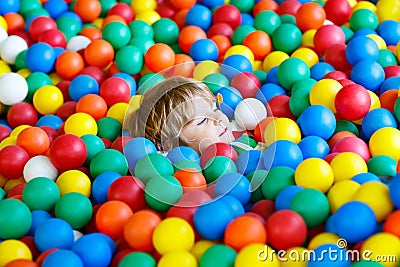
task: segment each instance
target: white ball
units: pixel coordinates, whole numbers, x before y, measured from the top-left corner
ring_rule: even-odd
[[[76,52],[80,50],[85,49],[91,42],[91,40],[87,37],[79,35],[73,37],[67,42],[66,46],[66,50],[74,51]]]
[[[76,241],[81,237],[84,235],[79,231],[75,230],[73,230],[74,237],[74,241]]]
[[[53,165],[49,157],[41,155],[37,155],[39,156],[35,156],[28,160],[28,161],[25,165],[23,171],[24,180],[27,182],[38,177],[44,177],[52,180],[55,181],[58,175],[58,171],[57,168]]]
[[[18,73],[10,72],[11,73],[6,73],[0,76],[0,102],[6,105],[11,105],[22,102],[28,94],[28,85],[24,77]]]
[[[267,112],[266,107],[261,101],[255,98],[246,98],[240,102],[235,109],[234,117],[236,122],[240,128],[243,128],[247,130],[254,130],[258,123],[267,116]]]
[[[14,35],[10,35],[12,36],[8,36],[5,40],[1,42],[0,47],[0,56],[3,60],[9,64],[15,64],[15,60],[18,54],[23,51],[29,48],[25,40],[21,37]]]
[[[7,40],[8,34],[7,32],[4,28],[0,27],[0,28],[0,45],[6,38]]]

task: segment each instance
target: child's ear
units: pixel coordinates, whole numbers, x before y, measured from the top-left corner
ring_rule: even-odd
[[[164,151],[168,151],[171,150],[172,143],[171,140],[168,139],[164,141],[163,145],[163,149]]]

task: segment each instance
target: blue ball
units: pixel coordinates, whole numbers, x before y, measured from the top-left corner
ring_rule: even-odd
[[[366,59],[358,62],[352,69],[350,76],[351,80],[360,85],[364,86],[365,88],[374,92],[378,90],[385,78],[385,73],[383,67],[376,61],[370,59]]]
[[[287,94],[285,89],[281,86],[279,84],[273,83],[266,83],[260,87],[256,94],[256,99],[260,100],[265,106],[269,100],[276,96],[281,95],[285,95]]]
[[[375,30],[368,28],[363,28],[358,30],[357,29],[354,33],[354,36],[358,36],[360,35],[367,36],[369,34],[377,34]]]
[[[219,93],[222,98],[222,103],[220,104],[220,108],[221,110],[228,118],[233,119],[234,117],[234,112],[237,106],[242,100],[243,99],[241,93],[236,89],[233,87],[230,86],[226,87],[222,87],[215,92],[216,97]]]
[[[310,257],[306,267],[350,267],[352,263],[351,260],[351,254],[349,254],[345,248],[340,247],[336,244],[323,244],[314,249],[314,253],[306,254]]]
[[[268,170],[274,167],[279,166],[286,166],[291,168],[296,169],[299,164],[303,161],[303,155],[301,150],[299,146],[293,142],[288,140],[279,140],[274,142],[262,153],[262,157],[264,168]]]
[[[222,201],[230,208],[231,213],[232,213],[234,218],[235,218],[245,213],[245,210],[243,204],[236,198],[230,195],[225,195],[219,200]]]
[[[32,220],[31,226],[27,234],[27,235],[32,236],[33,236],[36,230],[37,226],[51,218],[52,218],[51,214],[46,211],[42,210],[35,210],[31,212]]]
[[[362,202],[358,201],[350,201],[341,206],[336,212],[333,223],[337,234],[342,238],[346,240],[351,243],[356,243],[361,241],[369,237],[375,232],[377,225],[376,217],[372,209],[366,204]]]
[[[142,137],[136,137],[132,139],[125,145],[124,150],[124,154],[126,158],[128,165],[129,169],[134,170],[136,165],[137,161],[143,157],[149,154],[157,153],[157,150],[154,144],[149,139]]]
[[[43,7],[49,12],[50,16],[54,19],[56,19],[65,12],[69,11],[69,7],[67,3],[63,0],[50,0],[45,3],[44,3]]]
[[[297,121],[298,124],[304,136],[308,136],[313,135],[318,136],[326,140],[330,138],[334,134],[336,127],[336,119],[332,111],[328,108],[324,106],[320,105],[313,105],[306,108],[300,116]]]
[[[328,217],[325,223],[325,232],[327,232],[331,233],[336,234],[336,230],[333,221],[334,223],[334,220],[335,214],[332,214],[332,215]]]
[[[399,21],[391,20],[385,20],[380,23],[377,28],[377,33],[378,33],[380,37],[382,37],[387,45],[391,45],[396,46],[397,44],[400,40],[400,23]]]
[[[72,80],[69,86],[68,91],[70,96],[73,101],[78,101],[84,96],[90,94],[99,94],[99,86],[96,80],[92,77],[88,75],[79,75],[72,79]]]
[[[55,47],[52,49],[54,49],[56,60],[64,51],[65,53],[66,49],[61,47]]]
[[[86,266],[91,266],[106,267],[110,264],[112,257],[112,251],[108,242],[105,235],[96,233],[94,234],[90,234],[84,235],[77,240],[72,247],[72,251],[76,253],[81,259],[85,267]]]
[[[45,258],[43,262],[42,267],[58,267],[62,262],[62,266],[67,267],[84,267],[84,265],[80,257],[75,253],[69,250],[65,249],[60,249],[51,253]]]
[[[368,37],[364,35],[359,35],[352,38],[348,43],[346,49],[346,56],[349,63],[354,66],[360,61],[368,59],[372,60],[377,61],[379,57],[379,50],[378,46],[375,41]]]
[[[120,72],[115,74],[114,73],[113,77],[118,77],[124,79],[127,83],[130,89],[130,96],[134,96],[136,94],[137,88],[137,84],[135,80],[132,76],[132,75],[126,73]]]
[[[246,177],[239,173],[229,173],[222,176],[217,180],[215,187],[214,192],[216,196],[222,196],[229,195],[234,197],[240,201],[244,205],[248,203],[251,197],[250,182]]]
[[[310,77],[318,81],[319,80],[321,80],[324,76],[330,72],[335,71],[335,69],[331,64],[324,62],[318,62],[317,64],[313,65],[310,69]]]
[[[56,56],[54,50],[51,46],[46,43],[40,42],[34,44],[29,47],[25,56],[26,65],[29,70],[33,72],[41,72],[48,73],[52,71],[54,67]]]
[[[390,197],[396,209],[399,209],[400,207],[400,175],[398,174],[393,177],[389,186],[389,191]]]
[[[250,14],[246,13],[242,13],[241,15],[242,19],[242,21],[241,25],[255,26],[254,25],[254,17]]]
[[[388,78],[383,81],[379,89],[380,94],[382,94],[387,91],[390,90],[396,89],[400,88],[400,77],[398,76],[394,76]]]
[[[200,39],[196,41],[191,45],[189,54],[191,58],[195,61],[199,61],[199,62],[207,60],[217,61],[219,53],[218,48],[214,41],[210,39]]]
[[[57,218],[51,218],[38,225],[34,234],[34,238],[35,244],[39,251],[42,252],[52,248],[67,249],[71,249],[73,245],[74,241],[74,235],[72,227],[65,221],[61,219]]]
[[[1,1],[0,2],[0,15],[3,15],[11,12],[16,13],[18,13],[21,5],[20,0],[3,0]]]
[[[266,82],[268,83],[272,83],[280,85],[279,84],[279,82],[277,77],[278,67],[280,66],[276,66],[272,68],[271,68],[267,74],[266,78]]]
[[[264,168],[263,167],[263,162],[261,159],[262,153],[260,150],[256,150],[250,149],[252,150],[247,150],[241,153],[238,157],[236,161],[237,171],[242,174],[246,176],[250,173],[256,170]]]
[[[377,108],[370,111],[365,115],[361,125],[362,131],[367,139],[371,137],[373,133],[379,129],[386,127],[392,127],[397,128],[397,122],[395,116],[388,110],[384,108]]]
[[[94,180],[92,184],[92,196],[96,203],[100,204],[104,203],[108,201],[108,190],[111,184],[117,179],[121,177],[120,173],[114,172],[104,172],[100,174]]]
[[[289,185],[280,191],[276,197],[275,202],[275,209],[277,210],[281,210],[290,209],[290,205],[293,197],[299,192],[303,190],[304,188],[301,187],[296,185]]]
[[[378,176],[370,172],[365,172],[367,173],[361,173],[357,174],[351,178],[351,180],[356,182],[360,184],[364,184],[364,183],[373,181],[377,182],[381,182]]]
[[[186,25],[192,25],[197,26],[206,31],[210,28],[212,21],[212,14],[211,10],[207,7],[203,5],[199,4],[195,4],[191,9],[190,8],[186,16]]]
[[[202,0],[201,3],[211,9],[213,9],[217,7],[221,6],[226,2],[223,0]]]
[[[246,57],[242,55],[238,54],[234,54],[227,57],[223,60],[221,67],[221,73],[226,76],[230,81],[233,77],[242,72],[253,72],[253,69],[251,61]]]
[[[318,136],[308,136],[304,138],[298,143],[298,145],[302,151],[303,157],[304,159],[311,158],[319,158],[323,159],[324,158],[330,153],[330,149],[328,144],[325,140]]]
[[[185,146],[179,146],[172,149],[167,153],[167,158],[172,162],[170,163],[174,164],[182,160],[187,160],[195,162],[199,164],[200,164],[200,157],[198,153],[193,149],[189,147]]]
[[[52,128],[57,131],[62,124],[63,124],[63,120],[59,117],[56,115],[51,114],[49,115],[45,115],[38,119],[36,126],[39,127],[44,126],[48,126]]]
[[[230,207],[223,202],[220,198],[219,200],[214,200],[210,202],[205,203],[198,207],[195,212],[193,218],[195,230],[204,238],[210,240],[218,240],[223,238],[226,226],[234,219],[233,214]]]

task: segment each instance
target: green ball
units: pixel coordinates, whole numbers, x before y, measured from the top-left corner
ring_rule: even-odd
[[[312,88],[301,88],[303,89],[299,89],[294,92],[293,91],[289,100],[289,107],[292,113],[297,117],[301,115],[305,109],[311,105],[310,103],[309,96],[311,89]]]
[[[171,175],[163,175],[165,176],[156,175],[147,182],[145,189],[145,198],[148,205],[152,208],[160,212],[164,212],[168,211],[170,207],[177,203],[181,197],[183,193],[182,187],[180,183],[176,178]]]
[[[170,45],[170,46],[176,55],[177,54],[182,54],[184,53],[182,49],[181,48],[178,43],[174,43]]]
[[[368,260],[362,259],[360,260],[355,262],[351,264],[351,267],[383,267],[384,265],[378,262],[372,260]]]
[[[137,164],[135,166],[134,175],[141,180],[145,184],[152,178],[161,175],[174,175],[174,169],[170,160],[166,157],[160,154],[155,153],[151,154],[145,156],[138,160]]]
[[[218,156],[211,158],[205,165],[203,173],[206,179],[207,183],[211,183],[215,181],[220,177],[226,174],[231,173],[237,172],[237,168],[235,163],[229,158],[224,156]]]
[[[57,202],[55,206],[55,215],[56,217],[64,220],[70,224],[73,229],[79,229],[87,225],[90,220],[92,216],[92,205],[88,197],[80,193],[76,192],[71,192],[62,196]]]
[[[104,172],[108,172],[110,171],[118,173],[122,176],[126,175],[128,171],[128,168],[126,160],[123,154],[117,150],[111,149],[104,149],[96,154],[93,158],[90,163],[90,173],[93,178],[96,178],[100,174]]]
[[[261,30],[265,32],[269,35],[271,36],[280,25],[282,24],[281,19],[278,14],[273,11],[269,10],[265,10],[257,14],[254,20],[254,26],[257,30]]]
[[[142,95],[143,94],[149,89],[156,84],[166,79],[160,74],[156,73],[149,73],[144,75],[140,78],[140,79],[138,83],[138,89],[137,93]]]
[[[32,222],[32,218],[31,213],[27,205],[23,202],[19,200],[11,198],[7,198],[9,199],[0,200],[0,239],[18,239],[24,236],[29,230],[31,226]]]
[[[306,188],[297,193],[292,199],[290,205],[290,209],[300,214],[304,220],[308,228],[313,228],[322,225],[328,217],[330,210],[329,203],[325,194],[315,189],[310,188]]]
[[[357,136],[359,136],[359,132],[357,127],[353,122],[346,120],[338,120],[336,124],[335,133],[339,132],[346,131],[350,132],[356,135]]]
[[[234,6],[242,13],[251,13],[255,4],[255,1],[251,0],[230,0],[229,4],[230,4]]]
[[[150,39],[153,39],[154,37],[154,31],[151,25],[150,26],[147,22],[140,20],[135,20],[130,23],[129,24],[128,26],[131,32],[132,36],[133,37],[144,36]]]
[[[113,47],[113,48],[117,50],[127,45],[129,42],[131,38],[131,33],[128,26],[123,23],[118,21],[108,23],[103,29],[102,32],[102,39],[103,39],[109,42]]]
[[[60,17],[56,19],[57,28],[65,35],[67,41],[68,41],[73,37],[77,35],[78,35],[80,31],[81,33],[82,27],[81,23],[76,20],[75,18],[64,16],[60,16]]]
[[[282,24],[287,23],[291,24],[296,25],[296,20],[295,16],[288,14],[284,14],[280,16],[281,18],[281,20]]]
[[[87,149],[87,154],[85,162],[86,165],[88,165],[95,155],[99,152],[105,149],[105,145],[101,138],[96,135],[90,134],[85,135],[81,136],[81,138],[84,142]]]
[[[294,175],[295,171],[291,168],[286,166],[278,166],[271,169],[270,170],[266,178],[262,184],[262,192],[265,198],[271,200],[275,200],[280,191],[290,185],[295,185]]]
[[[138,47],[130,45],[128,45],[119,49],[117,53],[116,52],[115,60],[117,68],[122,72],[127,73],[133,75],[137,74],[142,70],[144,63],[144,57],[142,52]]]
[[[26,50],[24,50],[19,53],[18,54],[15,59],[15,63],[14,65],[16,69],[16,70],[20,70],[26,68],[27,68],[26,61],[26,54],[28,50],[27,48]]]
[[[352,13],[352,14],[349,21],[350,28],[354,31],[358,31],[358,30],[366,28],[369,29],[376,30],[379,24],[378,18],[376,14],[372,11],[368,9],[359,9]]]
[[[278,66],[277,75],[278,82],[286,89],[289,90],[294,84],[296,82],[306,78],[310,78],[310,70],[307,64],[302,60],[298,58],[289,58],[285,60]]]
[[[174,164],[173,163],[174,173],[182,169],[186,169],[189,168],[194,169],[200,172],[202,171],[201,166],[197,162],[185,159],[179,161]]]
[[[123,257],[121,261],[119,262],[118,267],[133,267],[131,266],[140,267],[156,267],[156,262],[154,258],[150,255],[148,253],[142,252],[131,252]]]
[[[252,73],[257,77],[261,84],[265,84],[266,82],[266,78],[268,73],[263,70],[257,70]]]
[[[157,43],[164,43],[170,45],[177,42],[179,34],[179,29],[176,23],[172,20],[168,18],[161,18],[152,24],[153,29],[154,33],[154,41]]]
[[[122,131],[122,127],[121,123],[117,120],[111,117],[104,117],[97,121],[98,131],[97,135],[101,138],[105,138],[111,141],[113,141],[120,136]]]
[[[251,203],[255,203],[259,201],[264,199],[264,196],[262,190],[262,184],[263,182],[266,178],[268,174],[267,170],[260,169],[252,172],[247,175],[246,177],[250,182],[252,186],[252,193],[250,201]]]
[[[40,72],[31,72],[26,79],[28,86],[28,92],[27,99],[31,101],[32,101],[34,93],[36,92],[36,90],[43,86],[48,85],[52,85],[52,82],[50,78],[46,73]]]
[[[382,179],[383,180],[391,180],[391,177],[395,176],[396,174],[397,161],[391,157],[384,155],[379,155],[371,158],[367,161],[368,171],[376,175]]]
[[[2,188],[0,188],[0,200],[3,200],[7,195],[6,191]]]
[[[340,27],[342,30],[345,36],[345,43],[346,43],[354,36],[354,32],[348,27],[344,26],[340,26]]]
[[[24,13],[24,17],[25,21],[26,21],[31,18],[35,18],[41,16],[50,17],[50,13],[45,9],[43,7],[39,7],[39,8],[30,9],[30,10]]]
[[[30,180],[25,186],[22,193],[22,198],[26,205],[32,210],[40,210],[51,211],[54,207],[56,203],[60,198],[60,191],[57,185],[53,180],[43,177],[37,177],[37,178]]]
[[[101,11],[100,17],[106,17],[109,10],[110,9],[118,3],[116,0],[100,0],[101,10]]]
[[[283,51],[284,52],[288,54],[290,54],[298,48],[299,48],[302,43],[302,33],[299,28],[295,25],[290,23],[284,23],[281,25],[273,32],[271,37],[273,46],[275,50]]]
[[[141,35],[134,37],[130,40],[129,45],[139,48],[143,55],[145,55],[149,48],[155,44],[154,40],[146,36],[139,36]]]
[[[204,77],[203,82],[204,83],[205,83],[212,93],[214,93],[222,87],[230,86],[229,85],[229,80],[225,75],[218,73],[213,73]]]
[[[234,266],[235,259],[237,254],[235,250],[228,246],[221,244],[216,244],[207,249],[203,254],[200,259],[199,263],[199,267],[209,267],[213,266],[224,267],[229,267]]]
[[[306,78],[295,82],[291,88],[291,90],[292,94],[299,90],[306,88],[309,90],[315,85],[317,81],[315,79],[311,78]]]
[[[33,10],[37,9],[42,8],[42,5],[40,1],[38,0],[21,0],[20,3],[19,14],[23,16],[26,20],[25,14],[30,11]]]
[[[380,51],[379,49],[379,54],[378,63],[384,68],[388,66],[392,66],[397,65],[397,60],[395,54],[391,51],[387,49],[381,49]]]
[[[232,42],[232,45],[239,45],[243,44],[243,40],[244,40],[246,36],[252,32],[256,31],[257,30],[253,27],[248,25],[242,25],[240,26],[234,30],[234,31],[231,38]]]

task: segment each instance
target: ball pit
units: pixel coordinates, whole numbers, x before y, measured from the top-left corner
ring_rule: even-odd
[[[58,266],[61,262],[66,266],[126,266],[195,267],[220,266],[251,267],[264,266],[398,266],[400,257],[399,208],[400,134],[398,128],[400,116],[399,86],[400,66],[400,4],[394,0],[361,1],[345,0],[310,1],[282,0],[211,1],[177,0],[8,0],[0,2],[0,266]],[[171,76],[182,76],[202,81],[220,101],[220,109],[230,119],[238,147],[220,143],[206,147],[201,154],[186,146],[180,146],[162,154],[148,138],[127,136],[125,115],[141,106],[141,95],[157,83]],[[312,250],[321,258],[328,249],[338,249],[338,256],[344,256],[345,248],[352,252],[373,252],[372,261],[330,260],[282,260],[280,250],[290,256]],[[377,256],[387,256],[386,261],[379,260]]]

